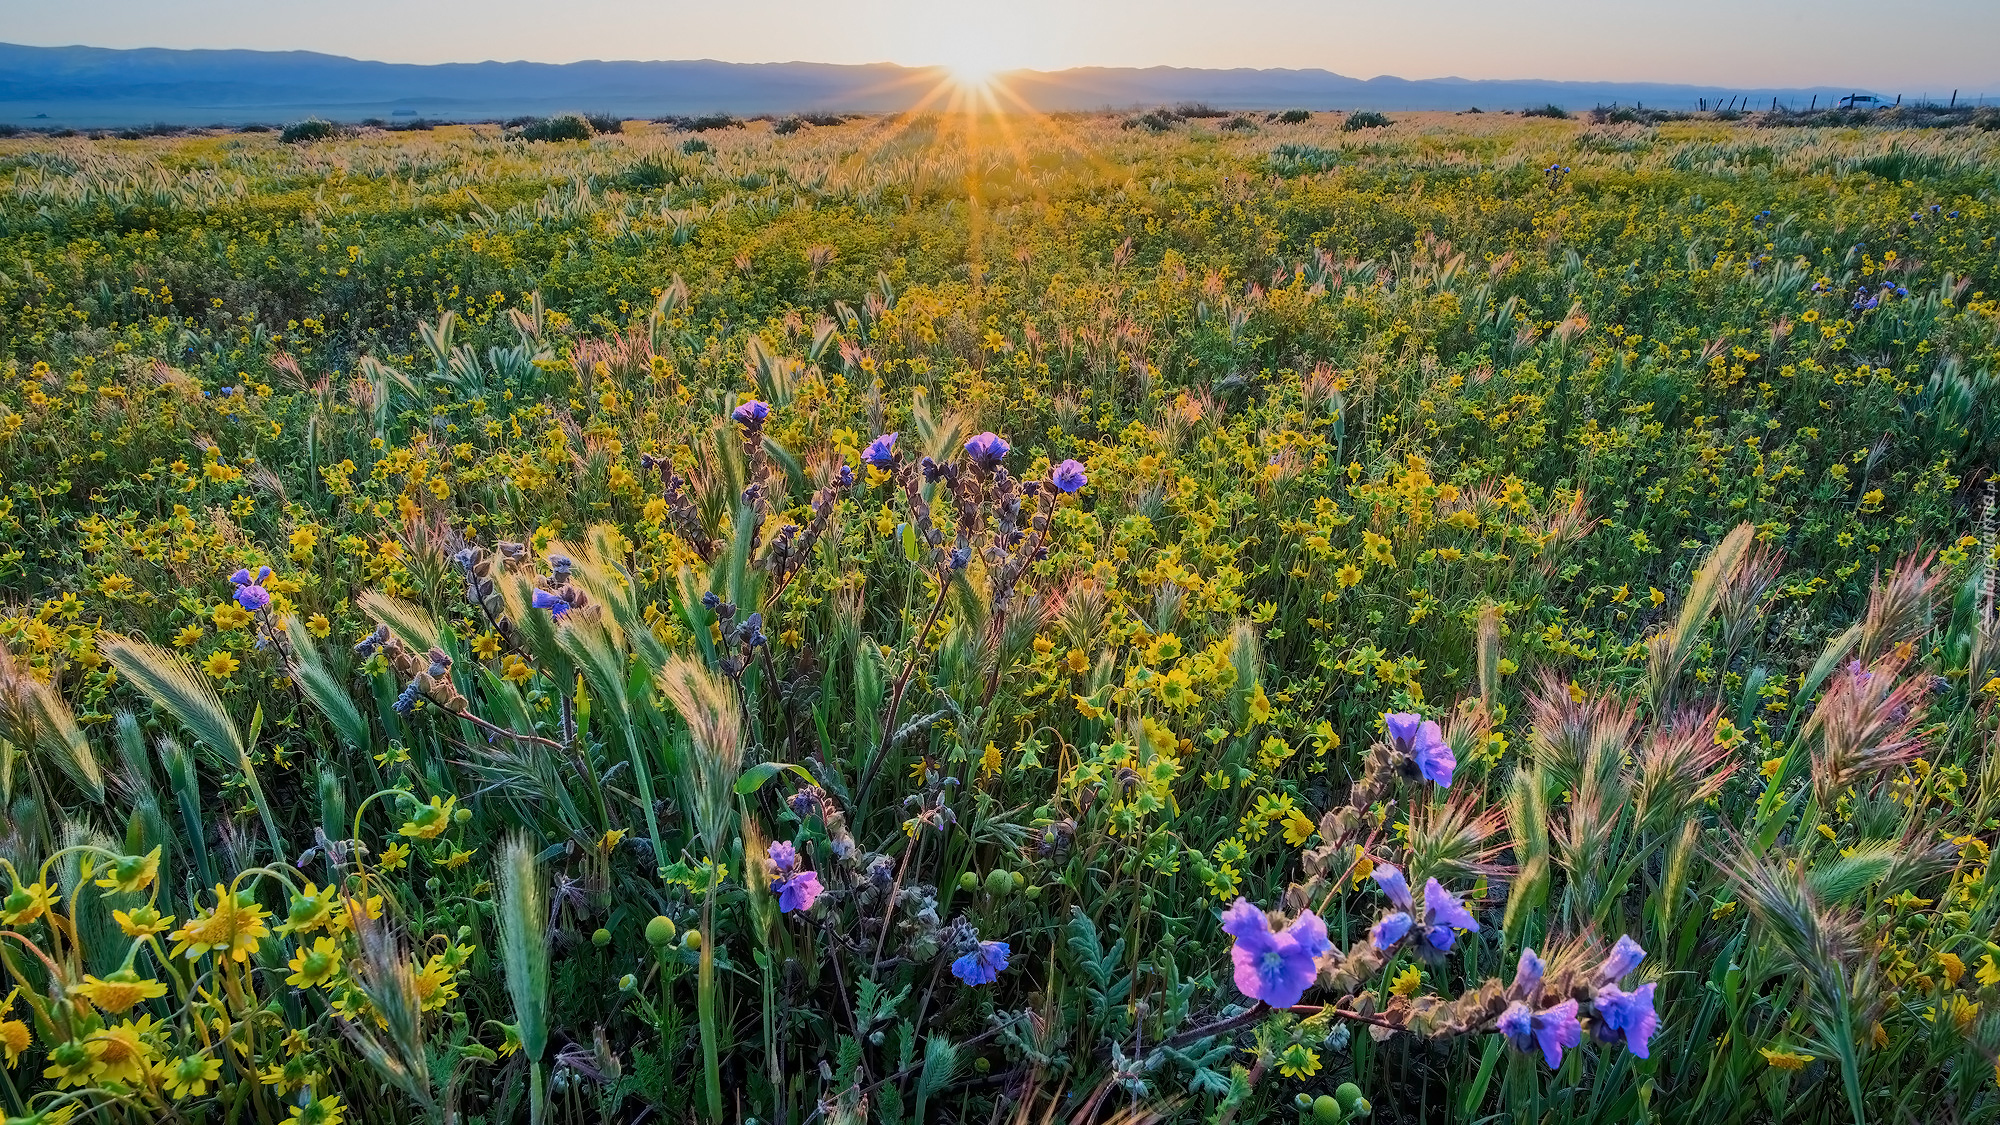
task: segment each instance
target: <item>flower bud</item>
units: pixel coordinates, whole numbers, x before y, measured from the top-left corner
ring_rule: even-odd
[[[453,814],[456,823],[463,824],[469,821],[472,817],[472,813],[470,809],[465,807],[459,807]]]
[[[977,890],[980,884],[978,875],[971,871],[966,871],[960,875],[958,883],[961,890],[969,892]]]
[[[1358,1085],[1351,1082],[1346,1082],[1339,1085],[1336,1089],[1333,1096],[1342,1110],[1348,1113],[1356,1113],[1355,1106],[1362,1100],[1362,1093]]]
[[[985,879],[985,888],[988,894],[997,897],[1002,897],[1008,894],[1013,889],[1014,879],[1011,873],[1003,869],[996,869],[988,873]]]
[[[618,986],[621,991],[628,992],[633,992],[636,988],[636,977],[629,973],[622,976],[618,982]]]
[[[591,939],[594,946],[601,948],[608,946],[611,942],[612,938],[611,932],[606,928],[600,927],[593,932]]]
[[[700,930],[691,929],[685,932],[682,941],[686,948],[697,951],[701,950],[703,945],[703,936]]]
[[[665,947],[676,938],[676,928],[671,919],[662,915],[655,917],[647,923],[644,933],[647,943],[657,949]]]
[[[1308,1101],[1315,1121],[1319,1125],[1335,1125],[1343,1119],[1344,1112],[1340,1103],[1332,1096],[1323,1094]],[[1308,1096],[1301,1094],[1302,1100]]]

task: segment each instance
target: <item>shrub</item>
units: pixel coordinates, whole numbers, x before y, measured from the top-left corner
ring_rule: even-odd
[[[1303,109],[1289,109],[1278,115],[1276,119],[1285,124],[1298,124],[1310,121],[1312,117],[1311,111]]]
[[[523,140],[533,142],[553,142],[587,140],[593,136],[592,126],[582,115],[572,113],[545,118],[534,119],[519,128],[518,137]]]
[[[683,155],[696,155],[710,152],[712,147],[703,139],[697,137],[685,139],[680,147]]]
[[[1250,131],[1256,129],[1256,123],[1249,117],[1245,115],[1237,115],[1224,123],[1221,127],[1226,130],[1239,131]]]
[[[337,128],[329,122],[316,118],[310,118],[285,126],[280,136],[281,142],[291,144],[308,143],[330,139],[338,134]]]
[[[1557,119],[1569,119],[1571,115],[1563,108],[1553,103],[1549,103],[1539,107],[1531,107],[1522,111],[1522,117],[1539,117]]]
[[[601,114],[587,114],[584,119],[594,133],[599,134],[622,134],[624,130],[624,122],[622,117],[611,114],[599,113]]]
[[[1392,120],[1380,112],[1364,110],[1351,113],[1342,124],[1343,131],[1356,131],[1364,129],[1388,127],[1393,124]]]
[[[679,130],[685,132],[705,132],[718,130],[742,128],[744,123],[739,119],[726,113],[714,113],[698,116],[674,118],[668,120]]]

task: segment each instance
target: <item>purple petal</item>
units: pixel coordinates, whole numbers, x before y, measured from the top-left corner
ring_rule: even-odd
[[[1539,989],[1545,973],[1545,962],[1531,949],[1524,949],[1517,965],[1517,974],[1510,991],[1525,999],[1533,996]]]
[[[1597,972],[1598,979],[1609,982],[1621,979],[1636,969],[1646,956],[1646,951],[1628,935],[1622,934]]]
[[[1659,1021],[1655,1005],[1656,982],[1648,982],[1628,993],[1612,985],[1607,985],[1597,993],[1594,1004],[1598,1017],[1607,1028],[1624,1032],[1627,1047],[1636,1057],[1647,1058],[1650,1039],[1657,1029]]]
[[[1425,911],[1427,923],[1431,925],[1445,925],[1472,932],[1479,932],[1479,923],[1459,901],[1443,889],[1434,877],[1427,881],[1425,889]]]
[[[1564,1048],[1577,1047],[1581,1041],[1581,1025],[1577,1015],[1578,1007],[1576,1000],[1570,999],[1536,1013],[1533,1019],[1535,1039],[1542,1048],[1549,1066],[1553,1069],[1560,1066]]]
[[[1293,940],[1307,956],[1316,959],[1331,951],[1333,947],[1324,921],[1311,911],[1305,911],[1285,930],[1285,936]]]
[[[1240,896],[1222,916],[1222,930],[1240,941],[1267,938],[1271,935],[1269,921],[1264,911]]]
[[[781,873],[789,873],[796,866],[798,858],[795,846],[788,842],[781,841],[770,845],[768,853],[772,866]]]
[[[1412,753],[1422,775],[1442,788],[1449,788],[1456,765],[1455,756],[1442,737],[1441,730],[1435,722],[1425,721],[1419,729]]]
[[[1393,743],[1397,748],[1406,752],[1413,746],[1416,735],[1424,720],[1419,714],[1404,712],[1384,713],[1383,721]]]
[[[1385,951],[1403,939],[1414,925],[1414,920],[1409,913],[1399,911],[1384,916],[1370,929],[1370,940],[1378,951]]]
[[[1395,905],[1406,911],[1414,908],[1407,881],[1401,870],[1390,864],[1378,864],[1374,868],[1370,875]]]

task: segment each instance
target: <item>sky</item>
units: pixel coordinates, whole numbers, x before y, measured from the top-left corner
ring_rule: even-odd
[[[1678,82],[1732,87],[1854,86],[1917,95],[2000,95],[2000,0],[1652,0],[986,0],[164,0],[0,0],[0,41],[34,45],[304,49],[381,61],[427,63],[489,60],[685,59],[946,65],[970,72],[1098,66],[1321,68],[1350,76],[1516,78]]]

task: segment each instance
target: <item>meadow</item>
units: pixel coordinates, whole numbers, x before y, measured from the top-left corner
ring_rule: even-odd
[[[533,141],[488,125],[283,141],[275,134],[0,140],[0,1105],[9,1123],[1074,1122],[1975,1122],[2000,1120],[2000,766],[1993,467],[2000,444],[2000,132],[1694,120],[1614,123],[1466,114],[1185,117],[889,117]]]

